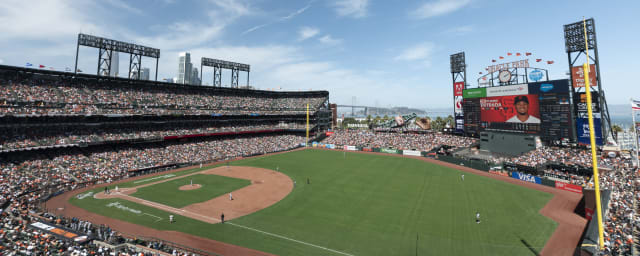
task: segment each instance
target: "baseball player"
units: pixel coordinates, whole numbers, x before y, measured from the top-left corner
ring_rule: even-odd
[[[203,164],[201,163],[200,162],[200,167],[198,168],[202,168]]]
[[[461,180],[464,181],[464,174],[461,175]]]
[[[169,218],[170,223],[173,223],[174,221],[174,216],[172,215],[170,215]]]
[[[480,222],[480,214],[477,210],[476,215],[476,223],[479,224]]]
[[[190,181],[190,185],[193,186],[193,180],[191,177]]]
[[[224,213],[222,213],[221,216],[221,223],[224,223]]]
[[[115,187],[115,191],[118,192],[119,190],[117,184]]]
[[[232,193],[229,193],[229,200],[233,200]]]

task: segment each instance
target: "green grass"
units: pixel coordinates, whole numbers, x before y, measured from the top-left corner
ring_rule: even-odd
[[[270,207],[232,221],[233,223],[353,255],[414,255],[418,250],[418,255],[531,255],[533,250],[539,252],[556,227],[556,223],[538,213],[553,195],[465,172],[465,182],[460,181],[460,171],[413,159],[347,152],[345,159],[342,151],[307,150],[238,161],[232,165],[252,166],[279,170],[297,181],[297,186],[285,199]],[[207,224],[180,216],[180,225],[173,225],[160,221],[156,222],[147,215],[139,216],[112,207],[105,211],[106,201],[88,197],[81,200],[73,198],[72,203],[94,212],[162,230],[175,230],[280,255],[341,255],[327,250],[227,224]],[[157,216],[168,216],[169,213],[131,203],[131,205]],[[482,224],[475,224],[475,211],[481,212]],[[308,177],[312,184],[305,184]]]
[[[132,196],[170,206],[177,208],[181,208],[196,203],[200,203],[252,184],[249,180],[214,175],[202,174],[193,175],[168,181],[137,189],[137,191],[130,196]],[[203,185],[200,189],[179,191],[179,187],[190,184],[193,179],[193,183]]]

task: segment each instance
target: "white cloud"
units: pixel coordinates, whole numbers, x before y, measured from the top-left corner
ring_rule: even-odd
[[[355,18],[361,18],[367,16],[367,10],[369,2],[368,0],[339,0],[333,3],[333,5],[338,15],[343,16],[349,16]]]
[[[0,24],[5,24],[0,27],[0,41],[8,41],[16,39],[26,40],[41,39],[49,41],[55,41],[77,36],[78,32],[97,34],[104,34],[104,30],[99,26],[90,21],[96,17],[81,9],[87,5],[93,5],[90,3],[77,2],[72,3],[67,1],[57,0],[44,0],[22,1],[8,0],[10,1],[0,1]]]
[[[299,41],[303,41],[307,39],[311,38],[319,34],[319,30],[317,28],[309,27],[302,27],[299,31]]]
[[[436,0],[425,3],[417,9],[410,12],[410,16],[414,18],[420,19],[424,19],[433,17],[447,14],[455,11],[471,3],[471,0]]]
[[[1,58],[0,60],[0,64],[2,64],[4,62]]]
[[[433,43],[429,42],[413,46],[406,49],[400,54],[394,58],[395,60],[406,61],[418,61],[420,60],[425,61],[429,61],[430,57],[434,50],[434,46]]]
[[[303,13],[308,9],[312,6],[311,5],[312,1],[305,6],[285,16],[280,17],[276,20],[268,22],[263,24],[257,25],[246,30],[242,33],[243,35],[273,24],[286,21],[295,17]]]
[[[223,11],[219,14],[225,13],[229,13],[233,15],[234,16],[244,16],[249,15],[253,13],[253,11],[249,5],[242,2],[243,1],[231,0],[210,0],[210,2],[217,6],[217,7]],[[216,17],[219,18],[221,17]]]
[[[113,6],[127,11],[138,15],[142,15],[143,13],[141,10],[132,6],[127,3],[120,0],[106,0],[105,3],[106,3]]]
[[[342,41],[343,40],[333,38],[329,35],[325,35],[318,39],[320,42],[326,45],[336,45],[341,43]]]

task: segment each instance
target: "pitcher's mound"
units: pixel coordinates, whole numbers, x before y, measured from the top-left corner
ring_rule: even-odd
[[[179,186],[179,190],[183,191],[188,190],[193,190],[198,189],[202,187],[200,184],[194,184],[192,185],[184,185],[180,187]]]

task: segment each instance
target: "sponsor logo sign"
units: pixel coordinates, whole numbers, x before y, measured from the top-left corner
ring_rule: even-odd
[[[33,226],[32,227],[47,233],[55,235],[59,237],[60,237],[80,243],[87,241],[88,237],[84,235],[79,234],[74,231],[69,231],[65,229],[60,228],[39,222],[36,222],[29,225]]]
[[[559,181],[555,181],[555,187],[559,189],[568,191],[576,193],[582,194],[582,187],[580,186]]]
[[[504,86],[492,87],[486,88],[486,96],[489,97],[503,96],[514,95],[520,95],[529,94],[528,85],[529,84],[519,84],[521,85]]]
[[[464,84],[464,82],[458,82],[454,83],[454,96],[463,96]]]
[[[509,177],[508,173],[507,172],[499,171],[490,170],[489,173],[495,174],[501,176]]]
[[[538,81],[542,79],[543,77],[543,73],[539,70],[535,70],[530,73],[529,74],[529,79],[531,79],[533,81]]]
[[[421,156],[421,152],[420,151],[408,150],[403,150],[403,155],[416,156]]]
[[[472,89],[468,89],[463,91],[463,98],[467,99],[468,98],[482,98],[487,96],[486,92],[486,88],[476,88]]]
[[[572,72],[573,86],[576,87],[585,87],[585,77],[584,70],[582,65],[578,66],[576,66],[572,67]],[[591,87],[597,87],[597,83],[595,66],[594,64],[590,64],[589,77],[589,83]]]
[[[577,118],[576,121],[578,141],[579,144],[590,145],[590,135],[588,119],[586,118]],[[601,119],[593,117],[594,126],[595,140],[597,145],[603,145],[602,135],[601,124]]]
[[[544,83],[540,85],[540,91],[544,92],[548,92],[552,90],[553,90],[554,86],[553,84],[545,83]]]
[[[372,152],[373,151],[372,148],[364,147],[366,148],[362,148],[362,151],[367,152]]]
[[[539,177],[529,174],[527,174],[519,172],[512,172],[512,176],[513,178],[528,182],[532,183],[541,184],[541,180]]]
[[[358,149],[354,146],[345,146],[345,150],[354,151],[355,151]]]
[[[586,113],[588,112],[587,105],[586,93],[582,92],[578,93],[574,100],[576,107],[579,113],[580,112]],[[592,110],[595,114],[600,112],[599,105],[599,93],[597,92],[591,92],[592,100]]]
[[[395,149],[381,148],[381,150],[379,150],[383,153],[387,153],[396,154],[399,152]]]

